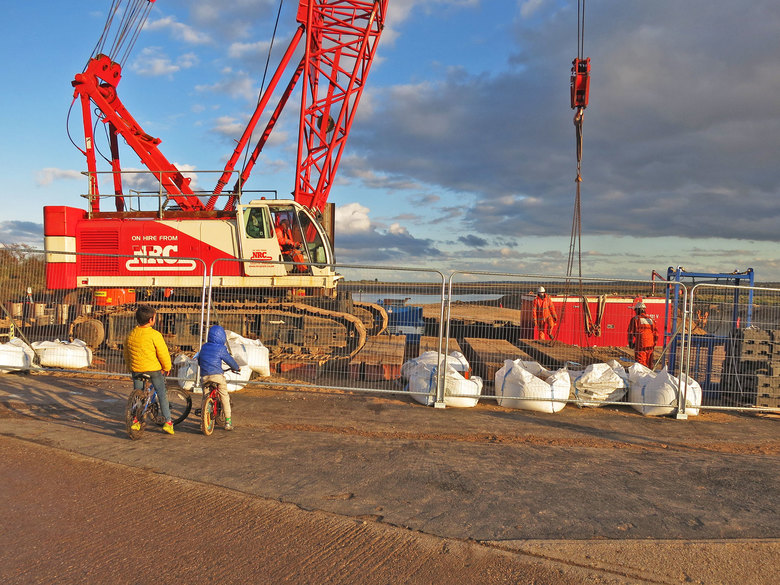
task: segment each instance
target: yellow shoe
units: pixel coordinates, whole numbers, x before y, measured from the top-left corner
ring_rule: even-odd
[[[166,422],[163,426],[163,431],[173,436],[174,432],[174,431],[172,422]]]
[[[134,419],[134,421],[131,426],[131,430],[135,431],[139,431],[141,429],[141,425],[139,421],[136,419]]]

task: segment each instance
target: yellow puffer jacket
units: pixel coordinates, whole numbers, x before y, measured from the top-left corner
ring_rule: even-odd
[[[161,370],[170,372],[172,365],[169,351],[161,334],[151,327],[136,326],[127,337],[124,346],[124,355],[127,366],[133,372],[144,372]]]

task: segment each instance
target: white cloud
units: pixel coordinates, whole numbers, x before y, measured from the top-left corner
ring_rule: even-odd
[[[168,31],[176,39],[189,44],[201,45],[211,43],[212,39],[206,34],[199,31],[188,25],[178,22],[174,16],[168,16],[156,20],[150,21],[146,24],[145,29],[149,31],[154,31],[159,30]]]
[[[23,244],[39,249],[43,249],[43,225],[39,223],[24,221],[9,220],[11,221],[0,221],[0,246],[11,244]]]
[[[526,0],[521,3],[520,13],[523,18],[527,18],[534,15],[541,7],[545,4],[546,0]]]
[[[371,228],[371,222],[368,215],[371,210],[358,203],[350,203],[336,208],[335,217],[336,229],[338,234],[343,235],[369,232]]]
[[[235,138],[241,135],[245,128],[245,124],[233,117],[229,116],[221,116],[216,119],[213,127],[216,132],[222,135]]]
[[[409,235],[408,230],[403,226],[396,222],[391,224],[388,230],[389,233],[395,235]]]
[[[187,69],[197,65],[199,61],[197,57],[194,53],[189,53],[182,55],[174,62],[168,55],[164,53],[160,47],[146,47],[141,51],[139,55],[131,64],[131,70],[139,75],[154,76],[170,75],[183,69]]]
[[[229,69],[227,69],[222,72],[226,76],[221,80],[211,85],[196,85],[195,90],[201,92],[211,92],[229,96],[235,98],[240,98],[249,101],[257,101],[258,89],[254,81],[246,72],[234,72]]]
[[[36,185],[43,186],[49,185],[55,181],[62,180],[72,180],[76,179],[81,180],[85,178],[79,171],[54,168],[46,168],[39,170],[36,174]]]
[[[228,56],[232,58],[243,58],[249,56],[256,56],[263,55],[268,52],[269,44],[267,41],[256,41],[258,42],[244,43],[239,42],[231,43],[228,49]]]

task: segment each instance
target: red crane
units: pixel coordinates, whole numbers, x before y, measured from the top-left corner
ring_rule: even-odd
[[[194,192],[190,179],[161,153],[161,139],[150,136],[131,115],[117,93],[123,65],[156,0],[113,0],[104,32],[84,70],[73,80],[74,102],[80,100],[82,113],[89,184],[88,211],[64,206],[44,207],[44,232],[47,255],[47,286],[53,290],[132,290],[152,297],[162,289],[180,290],[180,303],[167,317],[176,345],[193,345],[189,332],[201,317],[200,299],[183,300],[181,295],[203,286],[204,270],[219,279],[221,311],[235,312],[250,290],[254,302],[231,317],[242,334],[257,338],[270,347],[348,355],[358,352],[368,334],[379,334],[388,324],[384,308],[356,301],[336,290],[341,277],[335,270],[332,242],[319,217],[325,208],[384,25],[388,0],[299,0],[296,12],[297,29],[280,62],[260,96],[251,117],[212,190]],[[292,199],[240,199],[255,164],[297,87],[300,100],[298,141]],[[151,193],[157,211],[141,210],[141,198],[151,194],[139,193],[137,210],[123,192],[119,145],[121,136],[160,184],[161,197]],[[117,332],[131,307],[123,305],[78,316],[72,333],[82,339],[89,334],[92,345],[120,343]],[[114,191],[100,194],[95,143],[96,122],[106,124]],[[101,211],[100,202],[104,197],[115,198],[116,211]],[[255,133],[260,119],[266,120],[263,131]],[[260,136],[252,149],[250,142],[255,134]]]
[[[120,157],[117,138],[121,136],[151,172],[157,177],[168,196],[184,211],[212,210],[230,179],[242,154],[247,147],[258,122],[267,110],[285,73],[292,69],[287,85],[272,110],[264,130],[230,192],[237,194],[249,178],[251,171],[299,80],[303,77],[294,199],[313,211],[321,211],[326,203],[357,108],[384,24],[387,0],[368,1],[350,0],[300,0],[297,12],[299,26],[226,165],[210,197],[206,203],[190,189],[190,180],[169,161],[160,150],[161,139],[150,136],[132,116],[119,97],[117,86],[122,76],[122,60],[126,58],[147,18],[155,0],[120,0],[112,5],[105,31],[117,30],[110,45],[106,33],[83,71],[74,78],[74,98],[81,101],[85,140],[84,150],[89,177],[90,211],[100,212],[98,177],[94,141],[92,107],[96,107],[98,119],[108,125],[117,211],[123,211]],[[293,68],[293,58],[303,41],[303,55]],[[233,209],[237,200],[229,196],[224,209]]]

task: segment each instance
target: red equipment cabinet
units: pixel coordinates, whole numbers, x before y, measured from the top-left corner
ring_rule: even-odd
[[[554,334],[556,340],[567,344],[590,347],[596,346],[627,347],[627,331],[629,322],[634,315],[635,297],[613,295],[604,297],[586,296],[589,312],[595,323],[601,314],[599,334],[589,335],[585,333],[586,312],[581,297],[577,296],[549,295],[552,300],[559,318]],[[646,313],[654,318],[659,335],[659,346],[663,344],[663,336],[666,314],[666,298],[642,298],[647,308]],[[526,339],[538,339],[538,333],[535,329],[533,319],[533,302],[536,295],[523,295],[521,309],[522,337]],[[601,304],[601,313],[598,312]]]

